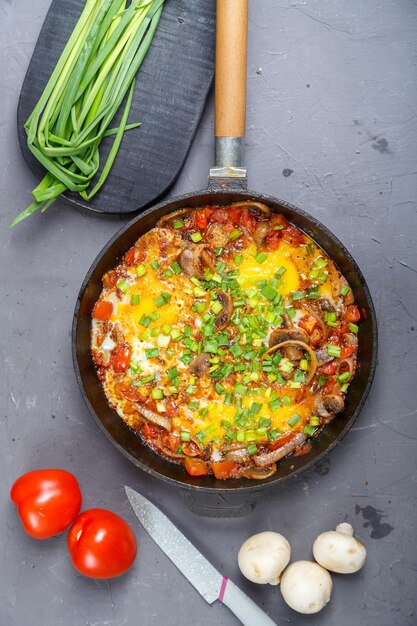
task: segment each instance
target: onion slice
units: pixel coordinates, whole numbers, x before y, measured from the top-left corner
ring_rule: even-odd
[[[155,412],[148,409],[140,404],[136,403],[133,406],[144,418],[153,423],[167,430],[167,431],[171,431],[172,425],[170,419]]]
[[[315,353],[308,344],[301,341],[293,340],[287,340],[289,341],[284,341],[273,346],[263,355],[263,359],[267,355],[271,355],[277,351],[288,346],[297,346],[304,351],[308,352],[310,356],[309,369],[306,378],[305,385],[308,385],[315,373],[317,369],[317,359]]]
[[[288,442],[281,447],[275,450],[262,454],[254,456],[254,461],[256,465],[261,467],[272,464],[286,456],[291,452],[297,447],[301,445],[307,438],[303,433],[297,433],[292,440]]]

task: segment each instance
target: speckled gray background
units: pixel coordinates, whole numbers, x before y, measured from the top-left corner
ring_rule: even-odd
[[[411,626],[416,624],[416,508],[417,370],[416,363],[417,309],[416,206],[417,184],[416,155],[417,135],[416,60],[417,4],[411,0],[251,0],[249,54],[247,160],[251,187],[286,199],[319,217],[344,243],[360,264],[372,291],[379,320],[380,343],[379,364],[370,397],[355,427],[335,450],[316,468],[268,493],[250,517],[235,520],[197,518],[189,512],[175,490],[137,471],[111,446],[92,421],[78,391],[71,360],[70,331],[74,304],[81,281],[97,252],[122,224],[118,218],[101,218],[60,203],[9,233],[7,225],[16,212],[28,204],[35,180],[22,161],[16,140],[15,113],[21,83],[50,0],[0,0],[0,103],[1,215],[2,403],[0,439],[1,489],[0,626],[123,626],[236,624],[234,616],[217,603],[209,608],[139,526],[123,495],[122,484],[134,486],[157,502],[221,571],[228,575],[271,615],[278,624]],[[39,544],[23,534],[7,493],[14,479],[24,471],[43,466],[60,466],[76,472],[84,491],[84,507],[106,506],[122,514],[136,531],[140,547],[137,563],[127,575],[111,582],[97,582],[79,577],[70,565],[63,536]],[[253,532],[268,529],[282,531],[292,543],[294,559],[308,558],[315,535],[344,519],[351,520],[369,552],[365,570],[351,577],[335,577],[332,603],[319,616],[300,616],[285,607],[276,588],[255,587],[241,579],[235,557],[242,541]],[[204,187],[212,153],[213,106],[210,101],[184,169],[171,195]]]

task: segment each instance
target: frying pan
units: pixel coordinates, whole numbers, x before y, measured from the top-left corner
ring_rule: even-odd
[[[82,284],[76,305],[73,324],[73,356],[77,379],[83,396],[94,418],[116,448],[138,467],[154,476],[179,487],[193,513],[209,516],[241,516],[253,510],[261,490],[277,484],[308,469],[332,449],[351,427],[363,406],[371,385],[375,369],[377,349],[376,317],[370,293],[359,267],[341,242],[320,222],[297,207],[277,198],[247,190],[246,170],[243,166],[243,142],[245,131],[246,71],[246,49],[248,0],[217,0],[216,31],[215,138],[215,165],[210,171],[208,188],[197,193],[188,194],[160,203],[144,212],[121,229],[105,246],[94,261]],[[271,206],[272,210],[280,213],[315,241],[336,264],[351,286],[356,303],[363,313],[358,336],[358,362],[355,376],[349,387],[344,411],[331,421],[312,442],[312,450],[308,455],[283,459],[279,462],[276,474],[263,481],[240,479],[221,481],[212,476],[190,477],[183,467],[166,460],[143,443],[138,433],[128,427],[109,405],[97,376],[90,349],[91,311],[101,291],[103,274],[118,264],[124,253],[163,216],[184,207],[198,207],[206,205],[225,205],[244,200],[261,201]]]

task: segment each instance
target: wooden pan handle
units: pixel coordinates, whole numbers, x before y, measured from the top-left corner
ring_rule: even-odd
[[[246,105],[246,82],[247,46],[248,0],[216,0],[216,57],[215,80],[215,137],[244,137],[245,133]]]

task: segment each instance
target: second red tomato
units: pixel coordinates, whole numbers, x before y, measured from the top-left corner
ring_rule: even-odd
[[[104,579],[119,576],[128,570],[135,560],[137,552],[137,546],[135,536],[127,523],[113,512],[103,509],[90,509],[80,514],[74,522],[68,534],[67,543],[73,565],[81,574],[91,578]]]

